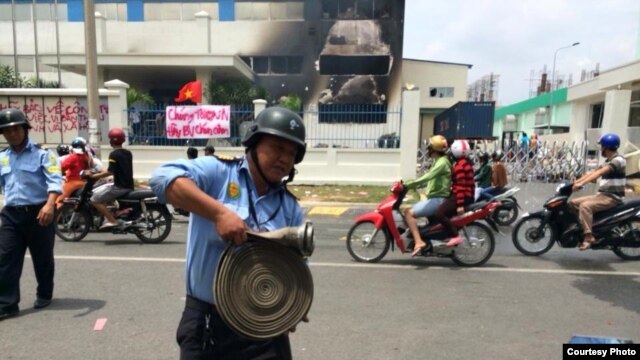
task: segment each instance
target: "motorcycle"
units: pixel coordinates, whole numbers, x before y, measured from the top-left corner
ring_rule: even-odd
[[[91,230],[116,234],[134,234],[142,243],[159,243],[166,239],[172,229],[172,217],[166,205],[159,203],[154,193],[148,189],[134,190],[119,198],[112,204],[107,206],[119,221],[120,225],[100,230],[104,218],[89,202],[92,195],[95,180],[89,178],[87,182],[74,196],[65,199],[62,206],[57,212],[54,219],[56,234],[65,241],[77,242],[85,238]]]
[[[376,210],[357,217],[347,236],[346,242],[348,252],[356,261],[374,263],[379,261],[386,255],[391,247],[394,251],[396,245],[402,253],[411,253],[414,245],[413,237],[406,224],[404,216],[399,208],[406,194],[406,190],[401,181],[393,183],[390,188],[390,194],[378,204]],[[452,247],[446,245],[447,234],[442,225],[431,222],[425,226],[420,226],[420,235],[425,241],[430,240],[432,246],[428,246],[418,255],[426,256],[450,257],[455,264],[463,266],[478,266],[484,264],[493,254],[495,247],[495,240],[493,231],[498,232],[498,228],[490,216],[501,204],[497,201],[488,202],[484,201],[467,206],[463,215],[454,217],[451,222],[459,229],[464,240],[462,244]],[[491,227],[479,222],[484,219]]]
[[[573,192],[573,183],[562,183],[556,189],[556,194],[545,202],[543,210],[523,215],[516,225],[512,235],[512,240],[516,248],[525,255],[534,256],[542,255],[551,249],[555,243],[564,248],[576,248],[583,240],[583,231],[578,219],[578,215],[570,208],[568,201]],[[594,214],[592,233],[597,240],[592,244],[591,249],[596,250],[612,250],[616,255],[625,260],[640,260],[640,200],[629,200],[611,209]]]
[[[514,195],[521,190],[517,187],[510,188],[505,188],[504,191],[493,196],[492,200],[500,201],[500,205],[492,215],[492,219],[500,226],[508,226],[514,223],[518,219],[519,211],[521,208]]]

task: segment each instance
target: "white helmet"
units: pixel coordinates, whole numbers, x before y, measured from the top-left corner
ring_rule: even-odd
[[[455,140],[451,146],[451,151],[453,155],[456,159],[467,157],[470,151],[470,147],[467,141],[465,140]]]

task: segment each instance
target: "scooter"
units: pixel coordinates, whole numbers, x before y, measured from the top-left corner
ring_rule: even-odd
[[[519,211],[521,208],[517,200],[514,195],[521,190],[517,187],[512,187],[510,188],[505,188],[504,191],[493,196],[492,200],[500,201],[500,205],[492,215],[492,219],[500,226],[508,226],[514,223],[518,219]]]
[[[542,255],[551,249],[555,243],[564,248],[576,248],[583,240],[583,231],[575,211],[569,207],[568,201],[573,192],[573,183],[562,183],[556,189],[556,194],[545,202],[543,210],[523,215],[516,225],[512,235],[512,240],[515,246],[521,253],[531,256]],[[640,200],[629,200],[611,209],[594,214],[592,231],[596,241],[590,248],[594,250],[611,250],[619,257],[626,260],[640,260]]]
[[[118,220],[121,225],[103,229],[99,228],[105,218],[88,202],[93,193],[95,180],[87,178],[87,182],[79,192],[64,200],[61,208],[57,210],[54,220],[56,234],[65,241],[77,242],[85,238],[90,230],[115,234],[134,234],[142,243],[160,243],[168,237],[172,226],[172,216],[165,204],[159,203],[157,198],[151,190],[143,189],[132,191],[117,199],[114,204],[107,206]]]
[[[400,180],[393,183],[390,188],[390,194],[378,204],[376,210],[357,217],[354,224],[349,231],[346,239],[348,253],[357,261],[372,263],[378,262],[386,255],[391,247],[394,251],[396,246],[403,253],[412,253],[414,242],[403,215],[399,208],[406,194],[406,189]],[[425,226],[420,226],[420,235],[425,241],[430,240],[431,244],[417,255],[424,256],[450,257],[454,263],[463,266],[480,266],[489,260],[495,250],[495,239],[493,231],[500,232],[491,218],[492,213],[501,205],[499,201],[482,201],[471,205],[466,208],[464,214],[452,218],[452,222],[459,230],[465,242],[456,246],[450,246],[446,245],[447,233],[441,224],[433,223],[433,219]],[[489,225],[479,222],[485,220]]]

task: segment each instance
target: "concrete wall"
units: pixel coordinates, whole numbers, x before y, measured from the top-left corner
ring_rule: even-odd
[[[458,102],[466,100],[467,80],[469,66],[462,64],[454,64],[406,59],[403,60],[402,85],[412,84],[420,88],[421,92],[420,101],[420,108],[439,108],[446,109]],[[430,97],[429,90],[432,87],[454,87],[454,92],[453,97]]]
[[[370,184],[385,185],[402,178],[400,165],[401,153],[400,149],[344,149],[327,148],[323,149],[308,149],[303,162],[296,166],[298,170],[294,183],[299,184]],[[127,147],[133,153],[135,178],[144,180],[149,178],[154,169],[166,162],[181,158],[186,158],[186,147],[138,146],[134,145]],[[228,147],[226,148],[216,148],[216,154],[222,154],[234,156],[244,156],[244,148]],[[102,159],[106,161],[111,150],[110,146],[102,146]],[[415,170],[411,177],[415,177]]]

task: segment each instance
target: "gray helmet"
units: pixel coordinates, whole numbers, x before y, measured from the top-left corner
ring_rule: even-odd
[[[245,147],[250,148],[256,145],[259,139],[263,134],[267,134],[279,137],[290,141],[297,145],[298,149],[295,160],[296,165],[302,161],[306,152],[305,133],[305,127],[299,115],[290,110],[280,107],[270,107],[260,112],[255,120],[256,124],[252,125],[248,130],[242,142]]]
[[[17,109],[10,108],[0,111],[0,134],[2,133],[4,128],[13,127],[11,126],[21,125],[27,129],[30,129],[31,127],[24,113]]]

